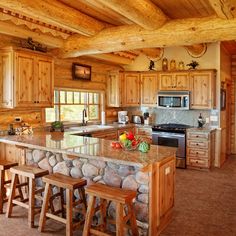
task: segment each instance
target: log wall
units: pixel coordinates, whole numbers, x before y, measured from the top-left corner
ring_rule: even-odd
[[[233,55],[232,58],[232,65],[231,70],[232,68],[232,74],[233,86],[231,88],[232,103],[231,104],[231,152],[234,154],[236,154],[236,55]]]

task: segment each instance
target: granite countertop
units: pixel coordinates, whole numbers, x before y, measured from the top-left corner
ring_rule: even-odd
[[[119,164],[123,164],[136,166],[141,167],[145,167],[153,163],[162,161],[166,158],[175,155],[176,148],[167,147],[163,146],[151,145],[150,149],[148,153],[142,153],[136,150],[134,151],[125,151],[121,149],[115,149],[111,147],[111,141],[103,139],[82,136],[72,135],[79,132],[78,131],[62,132],[36,132],[32,135],[23,135],[19,136],[15,135],[11,136],[9,135],[0,137],[0,142],[26,147],[34,149],[38,149],[67,154],[78,157],[90,158],[100,160],[106,161],[110,161]],[[122,127],[128,127],[123,125]],[[118,127],[112,127],[114,129]]]
[[[199,127],[194,127],[192,128],[188,128],[187,131],[188,131],[192,132],[190,131],[199,132],[210,132],[216,130],[216,128],[209,127],[197,128]]]

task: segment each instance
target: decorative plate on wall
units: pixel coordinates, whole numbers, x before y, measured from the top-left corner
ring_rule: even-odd
[[[202,56],[206,53],[207,49],[207,44],[205,43],[201,43],[203,44],[198,44],[189,46],[185,46],[186,49],[189,55],[194,58],[198,58]]]

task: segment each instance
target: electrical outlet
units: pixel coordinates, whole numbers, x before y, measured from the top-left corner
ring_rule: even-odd
[[[209,117],[207,117],[206,120],[206,124],[210,123],[209,122]]]
[[[21,122],[22,120],[22,118],[20,117],[15,117],[15,122]]]

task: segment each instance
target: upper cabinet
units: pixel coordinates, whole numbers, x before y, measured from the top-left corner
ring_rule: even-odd
[[[123,100],[122,102],[122,106],[126,107],[129,106],[140,106],[140,74],[136,72],[126,72],[123,75],[122,91],[121,90]]]
[[[157,102],[157,98],[158,82],[157,73],[142,73],[140,74],[141,80],[141,105],[146,106],[156,106]]]
[[[121,80],[121,75],[118,70],[117,72],[111,72],[108,74],[107,81],[107,106],[112,107],[120,107],[121,105],[121,96],[120,92]]]
[[[194,109],[211,109],[216,107],[216,71],[214,70],[204,70],[202,71],[194,71],[190,72],[190,81],[191,101],[191,108]]]
[[[12,60],[13,60],[12,56],[13,56],[11,52],[2,52],[4,53],[0,53],[0,108],[12,108],[13,106],[13,67]]]
[[[159,90],[189,90],[189,73],[187,72],[161,72],[159,75]]]
[[[8,85],[5,85],[5,94],[10,94],[9,90],[14,92],[11,96],[12,103],[10,107],[51,107],[53,100],[53,93],[54,71],[54,64],[52,58],[46,55],[39,53],[32,52],[19,49],[14,51],[11,47],[10,49],[5,49],[0,51],[1,58],[7,53],[10,57],[7,63],[1,63],[1,79],[0,77],[1,85],[6,79],[6,75],[8,78]],[[8,73],[3,74],[6,69]]]

